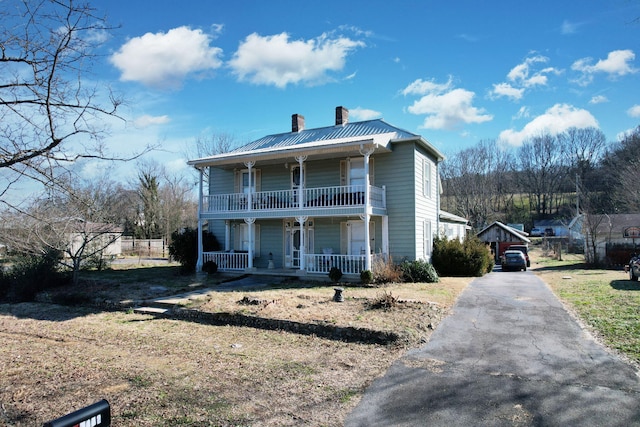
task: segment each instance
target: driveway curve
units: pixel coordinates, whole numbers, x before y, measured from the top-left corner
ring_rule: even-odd
[[[378,426],[640,426],[640,376],[635,369],[597,343],[572,317],[543,281],[532,273],[495,271],[473,281],[460,296],[449,316],[443,320],[425,346],[408,352],[368,388],[359,404],[344,421],[347,427]]]

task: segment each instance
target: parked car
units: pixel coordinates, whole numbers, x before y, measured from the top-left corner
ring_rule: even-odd
[[[555,230],[551,227],[547,227],[549,228],[545,228],[544,232],[544,236],[551,237],[551,236],[555,236]]]
[[[640,276],[640,258],[634,255],[629,262],[629,264],[625,266],[625,270],[627,270],[629,274],[629,279],[633,281],[638,281]]]
[[[527,271],[527,263],[526,259],[524,255],[521,251],[517,250],[508,250],[504,252],[502,259],[502,271],[514,270],[518,271],[520,270]]]
[[[533,228],[532,228],[530,232],[530,236],[535,237],[541,237],[543,233],[543,230],[539,228],[535,227]]]
[[[515,250],[519,251],[523,253],[525,257],[527,267],[530,267],[530,260],[528,252],[528,246],[526,245],[511,245],[506,249],[509,250]]]

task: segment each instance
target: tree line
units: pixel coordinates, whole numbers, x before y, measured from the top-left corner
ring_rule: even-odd
[[[484,140],[449,157],[442,163],[441,172],[443,192],[441,200],[442,209],[468,218],[473,229],[477,231],[497,220],[507,223],[522,223],[529,229],[536,219],[563,219],[568,222],[578,214],[630,213],[640,211],[640,126],[623,135],[617,142],[608,142],[603,132],[596,128],[571,128],[559,134],[543,133],[525,140],[520,147],[504,147],[494,140]]]

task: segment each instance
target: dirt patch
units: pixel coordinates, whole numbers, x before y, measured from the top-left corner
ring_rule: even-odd
[[[93,309],[42,303],[0,305],[0,426],[35,426],[104,398],[111,402],[113,426],[231,425],[270,426],[318,425],[341,426],[345,416],[357,403],[364,389],[407,349],[427,340],[433,330],[471,279],[444,279],[437,284],[406,284],[375,288],[345,287],[344,302],[333,302],[333,286],[319,285],[258,290],[249,292],[221,292],[209,293],[187,304],[187,308],[213,313],[226,312],[306,323],[359,327],[401,334],[405,338],[397,345],[362,344],[281,331],[232,326],[213,326],[195,322],[166,319],[129,312],[106,312]],[[124,287],[111,285],[111,290],[102,282],[91,283],[91,295],[123,301],[131,298]],[[158,291],[158,283],[128,283],[138,299],[149,297],[145,289]],[[396,299],[394,306],[378,309],[370,308],[387,293]]]

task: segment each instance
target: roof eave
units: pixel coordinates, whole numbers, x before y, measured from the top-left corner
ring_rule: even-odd
[[[435,147],[420,135],[416,135],[415,137],[411,137],[405,138],[394,139],[390,141],[392,144],[397,143],[417,141],[432,154],[433,154],[437,161],[440,162],[444,161],[446,157]]]

